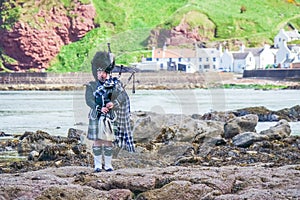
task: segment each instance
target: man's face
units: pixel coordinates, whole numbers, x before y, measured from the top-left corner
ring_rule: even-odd
[[[109,75],[104,71],[97,71],[97,77],[99,81],[103,82],[107,79],[107,75]]]

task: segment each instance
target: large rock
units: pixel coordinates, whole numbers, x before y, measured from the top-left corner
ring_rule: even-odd
[[[274,126],[269,128],[269,129],[261,131],[260,134],[268,136],[271,139],[282,139],[287,137],[290,136],[291,132],[291,129],[289,124],[287,120],[283,119],[282,119]]]
[[[261,141],[268,138],[268,137],[257,133],[251,132],[246,132],[239,134],[233,137],[232,140],[233,144],[236,146],[246,148],[253,144],[254,142]]]
[[[197,134],[207,132],[212,126],[212,124],[216,124],[220,122],[203,122],[200,120],[194,119],[189,116],[185,115],[162,115],[154,113],[148,112],[138,112],[132,114],[134,137],[135,141],[139,143],[146,143],[151,141],[161,143],[168,143],[169,141],[182,142],[192,142]]]
[[[286,108],[276,111],[277,115],[279,115],[281,119],[286,119],[288,121],[293,121],[295,122],[300,121],[300,105],[295,105],[297,106],[294,106],[290,108]]]
[[[238,134],[245,132],[256,132],[255,128],[258,122],[258,116],[253,114],[249,114],[244,116],[234,118],[225,123],[224,128],[224,138],[229,139],[227,138],[231,138]]]
[[[133,125],[134,138],[136,142],[141,143],[146,143],[155,139],[159,133],[161,129],[162,125],[163,127],[166,122],[166,118],[167,119],[165,116],[156,114],[156,113],[136,112],[137,113],[133,113],[132,117]]]
[[[214,190],[214,189],[206,185],[201,183],[197,184],[194,184],[188,181],[173,181],[167,184],[160,188],[148,191],[138,195],[137,199],[171,199],[176,200],[176,199],[180,200],[185,199],[196,199],[200,197],[204,197],[208,194]]]

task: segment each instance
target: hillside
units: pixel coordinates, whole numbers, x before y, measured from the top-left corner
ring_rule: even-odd
[[[0,56],[1,60],[0,71],[41,71],[45,70],[59,72],[89,71],[90,60],[96,50],[102,49],[106,50],[107,41],[111,43],[112,50],[117,56],[117,63],[127,64],[139,61],[141,57],[149,55],[152,47],[160,47],[165,43],[170,46],[191,46],[194,42],[203,43],[207,46],[213,46],[221,42],[233,50],[238,42],[243,41],[247,47],[259,46],[264,43],[268,43],[272,45],[274,37],[280,28],[290,29],[292,25],[300,31],[300,1],[290,0],[246,0],[240,3],[234,0],[217,0],[208,2],[203,0],[179,0],[175,1],[169,0],[154,1],[136,0],[121,1],[117,0],[79,0],[75,1],[67,0],[44,0],[40,1],[28,0],[1,0],[0,5],[1,9],[0,24]]]

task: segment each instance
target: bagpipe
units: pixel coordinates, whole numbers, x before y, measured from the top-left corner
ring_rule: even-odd
[[[110,60],[110,65],[107,67],[107,71],[109,71],[109,78],[105,80],[105,82],[101,85],[97,86],[97,89],[94,94],[96,98],[96,103],[99,105],[105,106],[107,103],[111,101],[112,93],[113,93],[113,89],[117,87],[120,89],[121,87],[124,91],[127,85],[131,80],[132,79],[133,84],[132,89],[132,93],[135,93],[135,74],[138,70],[134,67],[127,67],[123,65],[119,66],[115,64],[115,61],[113,53],[111,52],[110,43],[107,43],[108,47],[108,52]],[[124,84],[121,83],[120,79],[123,72],[127,73],[131,73],[131,74],[128,78],[126,83]],[[113,73],[118,73],[118,76],[113,77]]]
[[[128,67],[123,65],[119,65],[119,66],[115,64],[115,60],[110,47],[110,43],[107,43],[108,48],[108,52],[111,59],[111,67],[112,69],[109,75],[109,79],[108,79],[105,81],[108,83],[103,85],[107,85],[108,88],[111,87],[112,83],[117,83],[115,82],[120,81],[120,78],[123,72],[127,73],[131,73],[131,74],[128,78],[126,83],[121,86],[124,88],[124,89],[131,80],[132,78],[132,85],[133,83],[132,89],[132,93],[135,93],[135,73],[139,71],[138,70],[136,67]],[[117,77],[113,77],[112,74],[113,73],[118,73],[118,75]]]

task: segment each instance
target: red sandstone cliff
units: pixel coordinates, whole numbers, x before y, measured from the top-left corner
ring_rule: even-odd
[[[214,37],[215,31],[215,26],[213,22],[204,15],[198,12],[193,11],[186,13],[182,18],[179,24],[169,30],[161,29],[157,28],[152,30],[150,36],[148,40],[148,46],[162,47],[164,44],[172,46],[177,46],[189,44],[199,43],[203,43],[207,42]],[[189,18],[194,18],[196,17],[203,20],[196,25],[190,25],[192,24],[189,20]]]
[[[52,58],[56,57],[62,46],[78,40],[84,36],[89,31],[95,27],[94,20],[96,13],[94,7],[91,5],[83,5],[79,3],[75,3],[75,6],[73,10],[69,12],[69,16],[67,16],[65,8],[63,6],[59,7],[54,7],[49,10],[40,9],[38,13],[34,17],[33,23],[39,28],[34,28],[27,23],[21,22],[17,22],[11,31],[0,30],[0,48],[2,48],[5,54],[15,59],[19,63],[15,65],[4,63],[4,66],[15,71],[23,71],[32,68],[37,69],[37,71],[41,71],[47,67]],[[36,3],[35,7],[39,7],[38,3]]]

